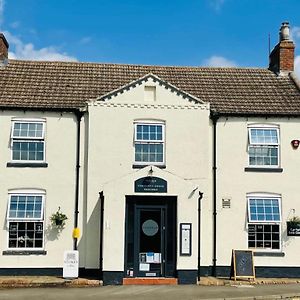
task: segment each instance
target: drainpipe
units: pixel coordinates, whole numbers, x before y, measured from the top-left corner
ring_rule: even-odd
[[[203,192],[200,192],[199,190],[198,205],[198,261],[197,274],[198,281],[199,283],[201,274],[200,270],[201,266],[200,264],[201,254],[201,247],[200,249],[201,243],[201,201],[203,197]]]
[[[102,190],[100,193],[99,191],[100,203],[100,245],[99,262],[100,280],[103,280],[103,237],[104,219],[103,221],[104,213],[104,195]]]
[[[220,116],[216,113],[212,112],[211,117],[213,124],[213,167],[212,165],[213,173],[213,259],[212,276],[216,277],[217,273],[216,271],[217,259],[217,207],[216,209],[217,203],[217,121],[219,117]]]
[[[78,222],[78,218],[79,210],[78,212],[79,200],[79,189],[80,169],[80,129],[81,121],[83,114],[83,112],[79,111],[75,111],[75,113],[77,121],[77,135],[76,156],[76,168],[75,189],[75,201],[74,222],[74,226],[73,237],[74,241],[73,248],[75,250],[77,250],[77,244],[79,236]]]

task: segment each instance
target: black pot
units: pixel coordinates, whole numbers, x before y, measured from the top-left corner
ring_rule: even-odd
[[[56,219],[55,218],[55,223],[57,226],[62,225],[63,221],[64,220]]]

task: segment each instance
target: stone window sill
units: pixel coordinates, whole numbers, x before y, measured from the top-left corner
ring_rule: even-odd
[[[274,173],[282,173],[283,171],[283,169],[281,168],[274,168],[258,167],[245,167],[245,172],[257,172]]]
[[[267,252],[253,252],[253,255],[256,256],[274,257],[284,257],[285,255],[285,253],[283,252],[269,252],[265,251]]]
[[[47,253],[47,251],[43,250],[19,250],[21,251],[15,250],[7,250],[2,252],[2,255],[46,255]]]
[[[7,165],[7,167],[19,168],[23,168],[27,167],[32,168],[46,168],[48,167],[48,163],[42,162],[35,163],[19,162],[8,162]]]
[[[145,165],[133,164],[132,167],[134,169],[141,169],[148,166],[150,165]],[[152,165],[154,166],[161,169],[165,169],[166,167],[166,165]]]

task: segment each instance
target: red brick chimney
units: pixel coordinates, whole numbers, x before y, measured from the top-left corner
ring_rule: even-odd
[[[0,66],[4,66],[7,65],[8,61],[8,51],[9,45],[5,37],[1,32],[0,35]]]
[[[295,46],[292,40],[290,40],[290,30],[288,22],[283,22],[279,34],[279,42],[274,48],[271,53],[269,57],[269,69],[276,73],[276,74],[283,75],[289,74],[290,72],[294,71],[294,50]]]

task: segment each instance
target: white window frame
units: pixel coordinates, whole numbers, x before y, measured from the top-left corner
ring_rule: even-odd
[[[42,250],[44,249],[45,241],[45,190],[35,189],[21,189],[19,190],[10,190],[8,194],[9,197],[8,200],[6,217],[7,229],[7,249],[13,251],[23,251]],[[10,222],[25,223],[41,223],[43,224],[42,241],[42,246],[40,247],[9,247],[9,228]],[[42,197],[41,216],[42,217],[36,218],[27,218],[9,217],[11,198],[13,196],[38,196]]]
[[[280,132],[279,127],[278,125],[266,124],[250,124],[252,125],[248,125],[248,166],[252,168],[279,168],[280,166]],[[277,147],[277,151],[278,155],[277,162],[279,162],[275,165],[251,165],[250,162],[250,147],[253,146],[273,146]],[[271,142],[269,143],[256,143],[252,141],[252,136],[250,131],[254,129],[269,130],[276,130],[277,133],[278,143]]]
[[[134,164],[137,165],[146,165],[144,166],[151,165],[164,166],[165,164],[165,148],[166,144],[165,139],[165,123],[164,121],[160,121],[154,120],[156,121],[146,120],[137,120],[135,121],[134,122],[134,150]],[[135,158],[135,145],[137,144],[161,144],[163,147],[163,157],[162,162],[146,161],[148,162],[136,161]],[[151,126],[152,125],[161,126],[162,128],[162,139],[160,140],[150,140],[138,139],[137,134],[137,126],[139,125],[147,125]]]
[[[10,145],[11,151],[11,160],[12,162],[25,163],[42,163],[46,161],[46,149],[45,145],[46,145],[45,139],[46,125],[46,119],[40,118],[33,119],[33,118],[29,119],[19,118],[14,118],[12,119],[11,130],[11,141]],[[41,160],[19,160],[13,159],[13,143],[16,142],[31,142],[29,141],[36,142],[41,142],[43,145],[43,159]],[[42,132],[42,136],[40,137],[32,137],[14,136],[14,132],[15,124],[17,123],[24,123],[22,124],[28,123],[37,124],[41,124],[43,129]]]
[[[264,193],[248,193],[246,197],[247,199],[247,222],[248,220],[247,227],[247,244],[249,244],[249,225],[278,225],[279,227],[279,248],[277,249],[259,247],[257,248],[253,247],[249,247],[249,249],[252,249],[258,252],[263,252],[267,251],[274,252],[280,252],[282,248],[282,215],[282,199],[280,194]],[[250,203],[250,199],[255,199],[259,200],[261,199],[278,200],[279,214],[280,220],[251,220]]]

